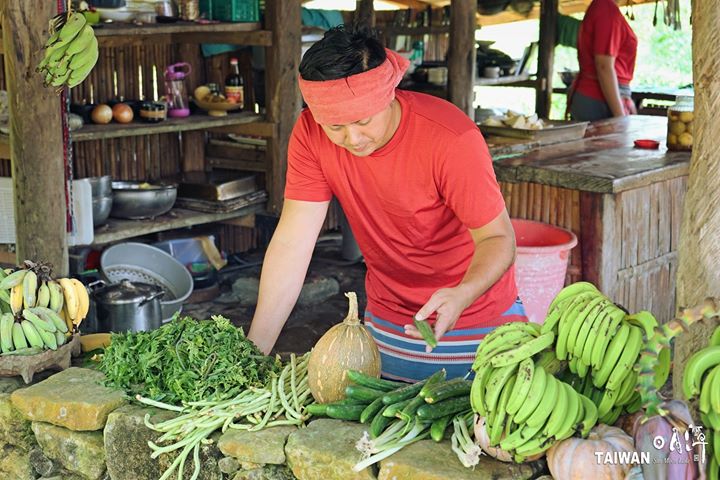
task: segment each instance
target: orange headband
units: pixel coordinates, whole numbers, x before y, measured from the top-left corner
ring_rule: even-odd
[[[299,86],[304,99],[311,111],[316,122],[328,125],[344,125],[373,116],[388,106],[394,98],[396,85],[398,85],[409,65],[408,60],[391,50],[385,49],[387,57],[385,61],[376,67],[361,73],[338,79],[325,81],[308,81],[299,76]]]

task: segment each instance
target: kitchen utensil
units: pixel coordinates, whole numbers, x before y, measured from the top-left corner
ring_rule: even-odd
[[[105,196],[93,198],[92,202],[93,218],[93,226],[97,227],[106,223],[111,211],[113,201],[113,197],[111,196]]]
[[[163,289],[155,285],[139,282],[124,280],[114,284],[107,284],[101,280],[90,285],[92,299],[95,303],[96,312],[95,321],[96,325],[86,326],[85,330],[96,328],[95,332],[126,332],[149,331],[162,326],[162,308],[160,300],[165,293]]]
[[[645,149],[658,149],[659,147],[659,142],[654,140],[648,139],[639,139],[634,141],[634,145],[636,148]]]
[[[142,120],[148,123],[157,123],[166,120],[166,104],[159,102],[143,102],[140,108],[139,115]]]
[[[207,110],[209,116],[226,116],[228,111],[231,111],[240,109],[244,106],[241,104],[225,102],[209,102],[195,98],[193,98],[194,103],[204,110]]]
[[[165,76],[165,82],[166,96],[168,104],[168,116],[173,117],[186,117],[190,115],[189,104],[185,80],[192,70],[190,65],[184,62],[180,62],[166,67]]]
[[[178,188],[174,185],[153,185],[143,182],[112,182],[113,196],[113,202],[111,216],[119,218],[137,219],[152,218],[168,212],[175,203]]]
[[[91,186],[91,190],[93,199],[97,198],[104,197],[112,196],[112,179],[110,175],[103,175],[105,176],[93,177],[88,177],[87,179]]]
[[[157,16],[172,17],[177,17],[178,13],[174,3],[168,0],[158,1],[155,4],[155,11]]]
[[[194,286],[191,274],[180,262],[167,253],[158,248],[141,243],[133,242],[126,242],[107,248],[102,254],[100,260],[100,268],[101,274],[109,283],[116,283],[124,279],[134,282],[149,283],[160,287],[165,291],[165,295],[161,301],[163,321],[167,321],[177,312],[181,311],[183,302],[191,295]]]
[[[97,8],[96,10],[100,15],[100,16],[103,21],[126,22],[130,22],[135,16],[136,12],[128,10],[126,7],[122,7],[118,8]]]

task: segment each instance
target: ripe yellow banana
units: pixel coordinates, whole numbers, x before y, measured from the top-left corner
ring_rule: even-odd
[[[73,320],[77,317],[79,309],[79,301],[75,287],[70,278],[62,278],[57,280],[57,281],[62,288],[65,302],[65,306],[66,312],[70,319]]]
[[[74,330],[74,325],[67,312],[65,308],[62,308],[60,312],[58,313],[65,323],[69,332],[73,332]]]
[[[23,303],[25,308],[31,308],[36,305],[37,297],[38,279],[36,274],[32,271],[28,271],[23,280]]]
[[[10,296],[10,306],[13,314],[18,315],[22,311],[23,305],[23,284],[21,283],[12,288]]]
[[[78,301],[78,311],[76,317],[74,318],[75,322],[74,321],[75,325],[79,326],[82,321],[87,315],[89,311],[89,297],[87,289],[83,283],[76,279],[72,277],[71,281],[75,290]]]

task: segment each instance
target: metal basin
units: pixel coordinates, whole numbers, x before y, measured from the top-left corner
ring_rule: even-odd
[[[113,198],[112,210],[110,215],[117,218],[136,219],[152,218],[163,214],[169,211],[175,203],[177,192],[177,185],[155,185],[142,182],[112,182]]]
[[[110,214],[113,203],[113,199],[112,194],[108,196],[104,196],[97,198],[93,197],[92,203],[93,219],[93,225],[96,226],[103,225],[107,220]]]
[[[112,179],[110,175],[107,175],[99,177],[89,177],[87,180],[90,182],[92,195],[93,198],[108,197],[112,195]]]

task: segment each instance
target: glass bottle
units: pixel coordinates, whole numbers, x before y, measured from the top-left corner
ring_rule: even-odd
[[[692,150],[693,138],[694,132],[693,128],[694,112],[694,98],[691,96],[681,95],[676,97],[676,102],[668,108],[668,117],[667,146],[668,150],[673,150],[688,151]]]
[[[236,103],[242,105],[244,104],[244,82],[239,70],[238,60],[235,58],[231,58],[230,61],[231,68],[229,73],[225,80],[225,95],[229,103]]]

